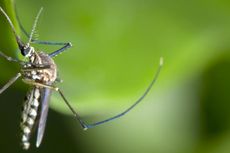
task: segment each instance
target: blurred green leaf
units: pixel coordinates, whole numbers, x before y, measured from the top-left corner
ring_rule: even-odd
[[[95,116],[95,118],[100,114],[108,116],[114,114],[128,106],[140,96],[150,82],[157,68],[160,56],[164,56],[165,64],[157,82],[144,102],[128,118],[119,121],[115,126],[108,124],[97,128],[87,133],[81,133],[73,127],[77,123],[69,123],[80,149],[97,152],[146,152],[168,153],[189,152],[216,152],[228,150],[229,138],[228,125],[229,127],[227,87],[229,80],[226,72],[229,64],[221,63],[228,60],[230,45],[230,8],[229,1],[221,0],[202,1],[198,0],[190,1],[177,0],[173,1],[146,0],[142,1],[134,0],[116,0],[112,1],[104,0],[93,1],[89,0],[50,1],[30,0],[17,0],[18,14],[25,28],[30,32],[36,14],[42,5],[44,7],[44,11],[39,21],[37,29],[39,34],[39,40],[48,40],[64,42],[72,42],[73,47],[55,58],[59,71],[59,77],[65,81],[60,86],[68,100],[81,115]],[[1,38],[0,45],[0,50],[12,56],[17,55],[15,40],[10,29],[1,16],[0,25]],[[1,86],[18,71],[18,66],[0,59],[0,69],[5,71],[1,75]],[[63,113],[70,112],[58,94],[54,93],[50,106]],[[5,9],[15,23],[15,16],[12,8],[11,1],[1,1]],[[37,45],[33,44],[37,49],[48,53],[58,49],[58,47]],[[21,84],[15,84],[15,88],[21,91],[27,89]],[[206,88],[201,96],[197,93],[202,87]],[[57,126],[53,123],[50,131]],[[204,113],[205,117],[201,117],[199,113]],[[27,40],[25,36],[21,35],[23,40]],[[204,102],[201,109],[200,101]],[[80,143],[79,139],[85,141]],[[216,136],[212,137],[213,132]]]

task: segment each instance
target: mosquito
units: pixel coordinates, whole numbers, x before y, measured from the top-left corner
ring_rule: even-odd
[[[20,72],[18,73],[5,84],[0,90],[0,94],[4,91],[10,86],[17,80],[21,77],[23,82],[30,85],[31,88],[25,97],[21,119],[20,127],[21,129],[21,142],[23,149],[27,150],[30,146],[30,140],[32,132],[35,130],[37,131],[36,143],[36,147],[40,146],[44,134],[47,117],[48,113],[50,96],[52,91],[57,91],[70,110],[73,114],[75,118],[80,124],[84,130],[109,122],[122,116],[129,112],[132,109],[139,103],[140,103],[150,90],[156,81],[163,65],[163,59],[161,56],[159,66],[157,71],[152,81],[144,92],[137,101],[135,101],[132,105],[122,112],[118,114],[101,121],[96,122],[91,124],[84,122],[68,101],[61,90],[56,86],[55,86],[57,82],[60,82],[57,76],[57,67],[55,63],[52,58],[56,56],[72,46],[70,42],[66,43],[59,43],[42,41],[34,40],[33,37],[39,17],[43,9],[41,8],[35,18],[32,28],[31,32],[29,35],[23,27],[17,15],[17,17],[20,27],[24,33],[28,38],[28,42],[24,43],[16,32],[12,22],[9,17],[4,10],[0,6],[0,12],[5,16],[6,20],[9,24],[14,35],[19,49],[25,60],[21,60],[10,57],[6,55],[2,52],[0,52],[0,56],[11,62],[18,62],[21,66]],[[30,45],[33,43],[48,45],[63,45],[60,49],[48,54],[42,51],[38,51]]]

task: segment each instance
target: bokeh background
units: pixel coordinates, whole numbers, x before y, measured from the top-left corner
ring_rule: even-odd
[[[88,123],[100,120],[113,115],[125,109],[142,94],[150,82],[157,69],[160,56],[164,57],[165,63],[157,82],[141,104],[124,117],[117,120],[86,131],[83,131],[57,93],[53,93],[51,102],[46,131],[42,144],[39,149],[35,148],[33,138],[31,148],[28,152],[50,152],[118,153],[228,153],[230,149],[230,33],[230,2],[226,0],[212,0],[208,1],[198,0],[189,1],[179,0],[95,0],[70,0],[66,1],[42,0],[16,0],[17,11],[22,23],[29,33],[35,17],[39,9],[43,6],[44,10],[39,21],[36,32],[38,40],[48,40],[62,42],[72,42],[73,47],[55,58],[57,64],[59,68],[59,77],[65,81],[58,85],[64,92],[67,98],[75,108]],[[20,141],[19,125],[22,101],[29,87],[19,80],[0,96],[0,152],[9,153],[24,152],[19,145]],[[6,20],[0,14],[0,50],[10,56],[20,58],[14,38]],[[0,87],[19,71],[19,65],[11,63],[0,58]],[[16,19],[12,0],[0,0],[0,4],[13,21],[18,32],[26,43],[27,39],[20,30]],[[33,44],[37,49],[48,53],[58,49],[58,47]]]

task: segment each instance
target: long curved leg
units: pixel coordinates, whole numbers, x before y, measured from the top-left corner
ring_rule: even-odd
[[[105,123],[121,117],[127,113],[131,110],[138,104],[143,100],[150,90],[156,81],[158,77],[160,72],[163,65],[163,58],[160,59],[160,64],[156,73],[152,81],[141,97],[128,108],[122,112],[114,116],[101,121],[96,122],[91,124],[87,124],[82,120],[78,114],[72,107],[67,100],[59,88],[56,88],[59,90],[57,90],[65,102],[72,112],[76,118],[80,123],[84,130],[86,130]]]
[[[34,83],[34,85],[35,85],[52,89],[53,90],[58,91],[62,98],[74,115],[75,117],[79,122],[83,128],[85,130],[86,130],[105,123],[121,117],[127,113],[131,110],[138,104],[143,100],[150,90],[156,81],[158,77],[160,72],[163,65],[163,58],[160,59],[160,64],[156,73],[152,81],[148,87],[145,91],[143,95],[135,102],[128,108],[122,112],[114,116],[101,121],[100,121],[90,124],[85,123],[78,114],[73,108],[65,97],[61,90],[59,88],[47,85],[40,84],[38,83]]]

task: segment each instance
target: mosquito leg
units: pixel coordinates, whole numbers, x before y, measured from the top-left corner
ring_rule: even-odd
[[[121,117],[127,113],[131,110],[144,99],[149,92],[152,87],[156,81],[158,77],[160,72],[163,65],[163,58],[161,58],[160,61],[160,63],[157,71],[152,81],[141,97],[129,107],[127,109],[120,113],[114,116],[104,120],[97,122],[96,122],[92,124],[88,125],[88,128],[92,128],[99,125],[103,124],[107,122],[109,122],[113,120]]]
[[[61,48],[49,54],[50,57],[52,57],[56,56],[67,49],[73,46],[72,45],[69,41],[68,43],[64,43],[64,46]]]
[[[0,90],[0,94],[4,91],[10,86],[20,77],[21,77],[21,73],[18,73],[18,74],[7,82],[8,83],[4,85]]]
[[[65,43],[61,42],[53,42],[45,41],[33,40],[33,38],[31,42],[33,43],[47,45],[54,45],[58,46],[56,45],[60,46],[64,46],[59,49],[49,54],[50,57],[52,57],[56,56],[67,49],[73,46],[72,45],[70,42]]]
[[[67,100],[64,95],[59,88],[56,88],[59,93],[63,99],[64,101],[70,109],[76,118],[80,123],[84,130],[86,130],[90,128],[92,128],[99,125],[103,124],[107,122],[109,122],[120,117],[121,117],[127,113],[131,110],[138,104],[143,100],[150,90],[156,81],[158,77],[160,72],[163,65],[163,58],[161,58],[160,61],[160,63],[157,71],[152,81],[147,88],[141,97],[129,107],[127,109],[120,113],[114,116],[98,122],[96,122],[92,124],[86,124],[81,118],[78,114],[73,108]]]
[[[22,65],[27,64],[25,63],[29,63],[29,62],[25,62],[11,57],[6,55],[2,52],[0,52],[0,57],[2,57],[11,62],[16,62]],[[33,64],[30,63],[32,66]]]
[[[6,55],[2,52],[0,52],[0,56],[11,62],[23,62],[19,60],[8,56]]]
[[[58,87],[57,89],[59,90],[57,90],[66,104],[72,112],[77,120],[78,120],[84,130],[86,130],[92,126],[86,124],[81,118],[78,114],[70,104],[67,100],[64,95]]]
[[[29,79],[22,79],[22,81],[28,84],[41,87],[46,88],[48,88],[53,90],[58,91],[58,89],[59,88],[48,85],[37,82]]]

